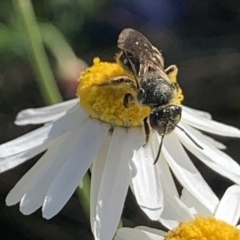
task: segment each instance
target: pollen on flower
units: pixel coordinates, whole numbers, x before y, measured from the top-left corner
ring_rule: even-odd
[[[169,232],[165,237],[165,240],[239,240],[240,238],[240,230],[233,226],[225,222],[212,217],[205,218],[200,216],[192,220],[180,223],[178,227]]]
[[[145,106],[140,106],[133,100],[128,108],[124,107],[123,102],[125,94],[131,94],[134,98],[136,95],[136,90],[127,83],[113,80],[121,76],[127,77],[132,80],[132,85],[136,84],[133,76],[128,73],[117,63],[101,62],[99,58],[95,58],[93,62],[93,66],[89,67],[86,71],[82,73],[79,80],[79,84],[77,92],[77,96],[80,97],[80,103],[83,108],[89,113],[92,118],[96,118],[108,123],[119,126],[126,127],[138,126],[142,125],[142,120],[150,114],[150,108]]]
[[[180,105],[182,102],[184,98],[184,96],[181,88],[179,86],[176,98],[173,103],[177,105]],[[177,81],[178,68],[175,65],[174,71],[171,71],[168,75],[169,79],[173,82],[176,83]]]

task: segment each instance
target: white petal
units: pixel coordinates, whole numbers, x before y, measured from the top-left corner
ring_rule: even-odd
[[[155,220],[159,219],[161,213],[163,209],[163,196],[160,175],[161,177],[161,171],[159,164],[153,164],[157,154],[158,146],[158,141],[156,141],[156,137],[154,133],[151,137],[149,144],[144,147],[139,147],[139,142],[137,146],[129,146],[134,149],[134,155],[132,161],[135,166],[137,173],[132,176],[132,181],[133,191],[137,201],[142,210],[147,214],[150,219]],[[137,128],[133,128],[135,129],[130,129],[131,133],[129,136],[130,143],[134,144],[134,139],[139,139],[141,133],[136,131],[141,131]],[[141,144],[142,146],[142,140]]]
[[[167,191],[167,190],[164,186],[163,190],[164,188],[163,194],[164,192],[164,209],[159,219],[160,222],[166,227],[171,230],[179,225],[179,221],[180,222],[195,218],[194,217],[194,215],[192,213],[191,209],[188,208],[178,197],[174,195],[170,195]]]
[[[199,138],[206,142],[206,144],[210,145],[219,149],[226,149],[226,146],[220,142],[217,141],[211,137],[208,136],[198,130],[197,130],[192,127],[190,127],[190,125],[187,126],[192,129],[192,132],[193,130],[195,136],[197,137],[195,138]],[[180,125],[186,126],[186,124],[182,124]]]
[[[52,142],[52,141],[44,143],[43,144],[39,146],[23,152],[19,153],[15,155],[3,158],[0,158],[0,173],[4,172],[17,166],[32,158],[38,154],[44,151],[49,147]]]
[[[50,141],[60,136],[66,132],[70,130],[76,126],[81,122],[87,117],[87,113],[86,113],[82,110],[79,108],[78,110],[66,115],[59,119],[54,122],[47,124],[44,126],[33,131],[13,140],[1,145],[0,146],[0,158],[4,158],[5,157],[14,155],[25,151],[38,146],[42,144]]]
[[[228,178],[237,183],[240,184],[240,166],[231,158],[226,154],[222,152],[216,148],[208,144],[200,135],[197,139],[196,136],[196,130],[189,126],[185,124],[181,124],[181,125],[184,129],[191,137],[193,139],[201,146],[201,148],[194,144],[192,140],[184,133],[180,130],[179,129],[175,129],[175,131],[178,135],[179,139],[189,151],[198,157],[204,163],[215,171],[227,178]]]
[[[227,189],[220,202],[217,209],[216,210],[215,217],[224,221],[235,226],[238,223],[240,215],[240,186],[236,185],[233,185]]]
[[[31,184],[29,188],[24,192],[26,193],[21,201],[20,208],[21,212],[25,214],[30,214],[36,210],[43,205],[44,199],[46,195],[50,185],[57,174],[63,165],[67,160],[77,143],[80,135],[84,128],[84,124],[80,124],[74,129],[65,137],[58,140],[50,150],[50,155],[46,156],[39,160],[39,164],[34,166],[25,176],[25,181],[29,181]],[[15,191],[21,192],[24,188],[18,187]],[[31,170],[36,175],[31,176]],[[25,182],[23,181],[19,183],[22,184]],[[24,185],[25,189],[27,187]]]
[[[74,99],[72,100],[66,101],[50,106],[38,108],[32,108],[24,110],[18,113],[15,122],[16,125],[38,124],[39,124],[48,122],[53,121],[66,114],[66,112],[76,104],[78,104],[79,99]]]
[[[107,156],[107,159],[102,177],[98,197],[96,211],[96,217],[93,221],[93,233],[96,239],[111,240],[113,237],[117,228],[121,215],[130,180],[129,159],[128,154],[127,129],[120,128],[116,127],[113,132],[112,138]]]
[[[128,131],[128,137],[129,150],[130,152],[128,153],[134,157],[132,158],[136,158],[136,156],[135,156],[139,150],[145,143],[145,133],[143,133],[143,129],[141,128],[129,128]],[[131,158],[130,160],[130,164],[131,176],[134,177],[137,173],[137,169],[135,164],[133,160]]]
[[[158,235],[150,232],[139,229],[129,228],[121,228],[119,229],[118,229],[117,233],[114,239],[115,240],[164,240],[164,237]]]
[[[240,137],[240,130],[237,128],[221,123],[208,119],[197,116],[188,112],[183,109],[182,114],[182,121],[198,129],[202,130],[206,132],[212,133],[217,135],[233,137]]]
[[[213,212],[212,212],[207,208],[206,208],[204,204],[203,204],[188,191],[187,189],[183,188],[181,196],[181,200],[184,204],[190,208],[193,215],[200,214],[204,215],[205,216],[213,216]]]
[[[203,111],[191,108],[186,106],[182,106],[182,108],[184,112],[186,111],[191,114],[194,115],[196,115],[202,118],[211,119],[212,119],[212,117],[210,113]]]
[[[164,206],[164,208],[159,220],[163,225],[169,229],[173,229],[179,225],[179,222],[187,220],[194,218],[193,217],[192,211],[179,199],[178,194],[174,194],[173,196],[169,190],[167,185],[163,185]]]
[[[57,175],[51,184],[47,193],[46,197],[44,201],[43,210],[43,217],[47,219],[52,217],[59,212],[69,199],[72,195],[76,189],[82,178],[91,165],[94,158],[100,150],[101,145],[108,133],[109,126],[96,120],[89,119],[86,125],[84,124],[85,128],[82,133],[79,137],[79,140],[73,151],[70,155],[69,158],[61,168]]]
[[[46,171],[46,170],[51,163],[52,158],[52,154],[57,150],[55,149],[59,146],[59,142],[61,142],[63,138],[63,137],[51,144],[50,148],[38,161],[25,175],[21,178],[9,193],[6,198],[6,204],[9,206],[13,205],[19,202],[24,195],[31,187],[35,185],[36,181],[42,176],[42,172]]]
[[[193,164],[183,148],[177,138],[175,131],[173,133],[166,136],[164,140],[163,152],[166,159],[171,168],[179,182],[190,192],[202,202],[208,208],[213,211],[218,203],[218,200],[213,192],[203,178],[199,172]]]
[[[102,146],[97,157],[94,161],[92,165],[92,169],[91,170],[92,174],[91,181],[91,186],[90,213],[90,217],[92,232],[94,232],[94,226],[96,219],[96,209],[98,200],[98,196],[101,182],[102,177],[107,159],[108,147],[109,149],[110,142],[112,135],[110,134],[109,133],[106,139],[106,140]]]
[[[146,232],[154,234],[158,236],[165,236],[166,234],[166,232],[158,229],[152,228],[145,226],[138,226],[134,228],[145,232]]]
[[[39,170],[43,169],[38,169],[39,171],[35,173],[37,175],[33,176],[33,179],[29,178],[29,173],[28,175],[29,185],[28,183],[24,186],[22,187],[24,188],[28,187],[28,188],[26,192],[22,198],[20,204],[20,210],[23,214],[28,215],[32,213],[38,209],[43,203],[44,198],[45,196],[44,191],[46,194],[46,190],[49,186],[48,179],[51,175],[46,176],[44,179],[42,175],[41,178],[42,181],[36,181],[39,180],[39,173],[43,172]],[[47,167],[47,160],[51,161],[55,157],[57,149],[60,147],[60,143],[57,143],[49,149],[43,156],[39,161],[42,163],[44,162],[45,164],[46,165],[42,167]],[[17,200],[15,195],[15,200]]]
[[[167,190],[168,194],[172,195],[173,196],[178,196],[178,192],[174,181],[173,178],[173,177],[166,159],[163,153],[161,153],[160,156],[160,158],[156,164],[159,165],[159,166],[161,170],[161,178],[160,180],[164,189]]]
[[[179,221],[182,221],[193,218],[193,216],[190,210],[180,201],[177,190],[175,185],[165,158],[163,154],[160,154],[160,159],[157,164],[159,164],[162,171],[161,178],[161,180],[163,188],[164,204],[164,208],[160,218],[159,219],[163,225],[169,229],[171,229],[179,225]]]

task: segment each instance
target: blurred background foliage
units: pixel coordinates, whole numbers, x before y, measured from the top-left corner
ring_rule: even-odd
[[[179,81],[184,91],[186,105],[211,112],[216,120],[240,127],[240,2],[235,0],[207,0],[199,1],[181,0],[71,0],[31,0],[1,0],[0,9],[0,143],[4,142],[32,130],[34,126],[18,127],[14,126],[14,119],[18,111],[25,108],[42,106],[59,101],[74,98],[79,74],[90,64],[95,56],[99,56],[102,60],[113,61],[117,50],[116,43],[118,35],[123,28],[131,27],[143,33],[154,45],[163,50],[167,65],[176,63],[179,68]],[[62,211],[55,217],[48,221],[41,218],[40,210],[30,216],[24,216],[18,212],[18,206],[8,208],[4,204],[4,199],[9,190],[17,181],[38,159],[34,159],[12,170],[0,175],[0,233],[1,239],[60,239],[68,240],[81,239],[92,239],[89,223],[85,217],[77,197],[74,195]],[[134,198],[129,192],[123,215],[124,224],[130,226],[145,224],[152,226],[159,226],[146,219],[136,205]],[[201,168],[202,173],[219,196],[223,194],[225,187],[232,183],[209,171],[205,166],[196,161],[196,165]],[[219,138],[228,146],[227,153],[240,162],[239,140]],[[45,94],[45,86],[38,80],[53,81],[50,99]],[[56,93],[57,88],[60,88],[61,96]],[[18,7],[22,4],[23,8]]]

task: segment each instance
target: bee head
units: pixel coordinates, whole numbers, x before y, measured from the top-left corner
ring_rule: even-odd
[[[179,122],[181,118],[181,114],[182,110],[181,107],[174,105],[167,105],[169,106],[154,108],[149,117],[149,121],[152,128],[156,130],[162,136],[169,133],[173,131],[175,127]]]

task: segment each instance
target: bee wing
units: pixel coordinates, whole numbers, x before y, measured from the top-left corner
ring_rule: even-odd
[[[132,54],[133,57],[139,59],[140,65],[138,76],[142,76],[145,75],[149,68],[150,67],[160,72],[164,72],[164,60],[162,55],[159,50],[150,43],[142,34],[137,31],[133,29],[127,28],[122,31],[119,36],[118,41],[118,45],[119,49],[123,50],[124,52]]]

